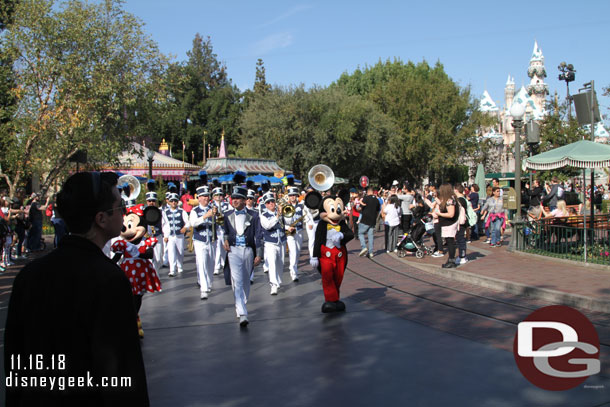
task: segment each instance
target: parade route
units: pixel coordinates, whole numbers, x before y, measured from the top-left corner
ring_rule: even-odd
[[[160,272],[164,291],[145,295],[141,312],[145,335],[142,345],[152,406],[256,406],[264,405],[307,406],[600,406],[610,403],[610,379],[607,347],[602,350],[602,373],[590,378],[582,385],[564,392],[544,391],[530,384],[517,369],[511,349],[516,324],[534,309],[551,303],[493,290],[448,278],[416,268],[393,255],[381,251],[382,239],[376,238],[377,255],[372,260],[358,257],[359,244],[349,243],[350,258],[342,289],[348,312],[328,315],[320,312],[323,297],[318,273],[310,269],[305,249],[300,255],[300,282],[292,283],[286,270],[278,296],[270,296],[267,275],[257,268],[248,306],[251,322],[245,330],[237,324],[232,292],[221,276],[214,276],[214,288],[208,300],[200,301],[193,254],[186,254],[184,273],[174,278],[167,277],[167,267]],[[602,343],[608,343],[607,314],[583,310],[596,326]],[[10,284],[16,268],[2,276],[0,315],[4,327]],[[423,261],[430,266],[439,260],[426,257]],[[467,265],[474,270],[481,257]]]

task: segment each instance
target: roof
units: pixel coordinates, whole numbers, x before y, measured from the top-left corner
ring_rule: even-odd
[[[284,170],[278,165],[276,161],[271,160],[247,158],[212,158],[208,160],[203,168],[209,174],[224,174],[233,173],[236,171],[242,171],[248,174],[255,174],[272,175],[277,172],[284,172]]]
[[[544,112],[539,109],[534,102],[527,92],[524,86],[522,86],[518,93],[515,96],[513,100],[513,104],[520,104],[524,106],[527,115],[531,115],[534,120],[540,120],[544,118]],[[509,113],[510,112],[512,105],[508,109]]]
[[[133,142],[130,144],[134,152],[123,151],[119,156],[120,167],[137,168],[143,168],[148,169],[149,165],[147,154],[151,150],[137,143]],[[158,152],[154,151],[153,160],[153,169],[170,168],[193,170],[200,169],[200,167],[171,157],[166,156]]]
[[[498,107],[497,106],[487,91],[486,89],[483,94],[482,98],[480,102],[480,110],[483,112],[493,112],[498,111]]]
[[[606,128],[604,126],[602,122],[597,122],[595,126],[594,137],[597,138],[610,138],[610,134]],[[590,134],[590,125],[586,125],[582,126],[587,132],[587,134]]]
[[[569,166],[580,168],[604,168],[610,166],[610,145],[597,143],[587,140],[581,140],[534,156],[524,160],[523,167],[541,170],[549,170]]]
[[[531,59],[530,61],[544,61],[544,57],[541,50],[538,45],[536,40],[534,46],[534,47]]]

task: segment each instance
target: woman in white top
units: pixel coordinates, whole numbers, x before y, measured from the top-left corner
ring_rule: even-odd
[[[388,254],[392,251],[397,251],[396,247],[398,238],[398,227],[400,223],[401,216],[400,209],[400,201],[396,195],[392,195],[382,207],[382,212],[384,219],[386,235],[386,250]]]

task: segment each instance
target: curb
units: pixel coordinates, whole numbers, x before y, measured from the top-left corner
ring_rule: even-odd
[[[586,297],[581,295],[568,293],[555,290],[540,288],[510,281],[484,276],[469,272],[457,269],[445,269],[432,265],[426,265],[399,258],[397,258],[407,264],[422,271],[446,278],[495,290],[542,300],[557,304],[561,304],[577,308],[582,308],[599,312],[610,313],[610,301],[603,300]]]

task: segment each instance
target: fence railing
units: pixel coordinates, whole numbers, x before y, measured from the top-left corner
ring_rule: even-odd
[[[610,266],[610,215],[605,214],[601,215],[595,215],[593,224],[588,216],[586,220],[586,226],[582,215],[562,218],[548,218],[535,221],[529,220],[516,225],[516,246],[517,250],[553,257],[579,261],[594,263]],[[585,254],[585,235],[586,237],[586,257]]]

